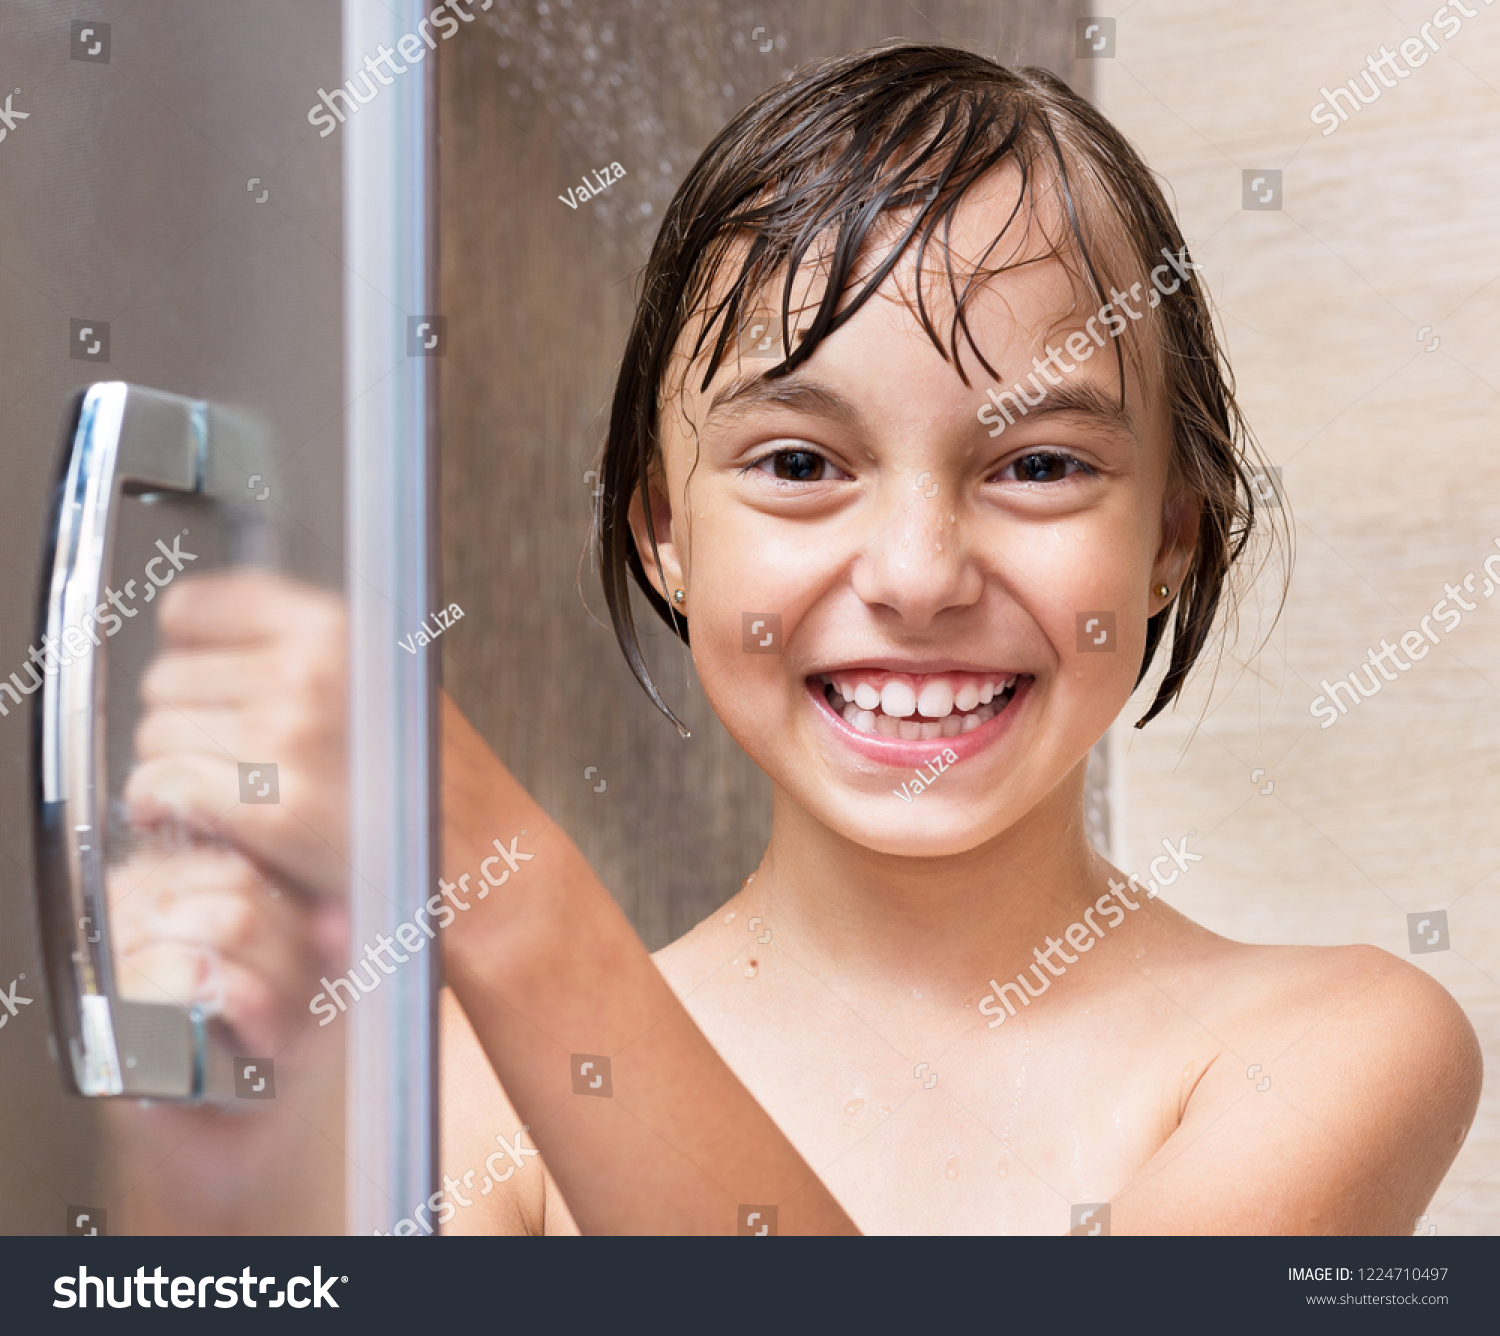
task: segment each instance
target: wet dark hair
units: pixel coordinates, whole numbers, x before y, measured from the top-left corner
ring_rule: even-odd
[[[754,100],[716,136],[681,184],[663,219],[644,276],[612,403],[595,526],[605,596],[620,647],[651,700],[686,733],[660,695],[642,657],[625,572],[686,644],[687,623],[650,580],[627,519],[633,494],[642,492],[653,566],[660,569],[648,487],[660,463],[659,417],[665,380],[679,336],[701,311],[706,317],[686,363],[690,370],[719,324],[702,386],[705,392],[733,338],[745,332],[758,295],[784,270],[780,345],[791,352],[764,373],[771,380],[797,368],[870,298],[915,238],[918,242],[917,314],[944,360],[949,359],[922,301],[923,257],[939,224],[954,313],[949,335],[953,364],[968,386],[957,352],[960,327],[983,368],[998,380],[970,334],[964,308],[979,279],[1037,259],[1034,255],[988,269],[983,263],[1024,209],[1033,217],[1038,186],[1054,191],[1069,233],[1053,240],[1055,254],[1104,305],[1113,273],[1144,274],[1163,262],[1163,248],[1186,261],[1188,251],[1155,178],[1129,143],[1098,111],[1053,74],[1033,67],[1011,71],[980,54],[949,47],[900,43],[813,62]],[[1247,550],[1257,514],[1249,434],[1235,402],[1232,377],[1215,338],[1208,296],[1196,274],[1147,314],[1170,414],[1172,483],[1200,505],[1197,545],[1174,601],[1149,620],[1138,687],[1171,625],[1169,665],[1140,728],[1176,697],[1209,636],[1231,569]],[[1020,186],[1010,216],[959,293],[947,244],[953,212],[973,184],[1007,162],[1019,170]],[[796,274],[811,248],[832,240],[821,304],[794,349],[787,314]],[[835,314],[855,265],[904,209],[916,213],[845,309]],[[737,277],[710,311],[725,260],[736,246],[746,251]],[[1125,388],[1124,339],[1115,339],[1123,402]]]

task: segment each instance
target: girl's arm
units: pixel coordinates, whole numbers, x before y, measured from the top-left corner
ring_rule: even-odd
[[[776,1206],[779,1234],[856,1233],[849,1218],[771,1119],[724,1063],[683,1009],[631,926],[576,847],[522,788],[445,694],[442,701],[443,879],[454,886],[450,899],[467,905],[442,932],[447,978],[511,1102],[525,1120],[583,1233],[737,1233],[743,1207]],[[483,871],[502,883],[491,891]]]
[[[493,1137],[530,1125],[524,1145],[541,1148],[584,1232],[735,1232],[739,1206],[777,1206],[779,1232],[852,1232],[850,1220],[685,1014],[631,927],[578,851],[506,770],[445,695],[442,705],[444,900],[428,902],[444,946],[447,977],[470,1022],[444,1007],[442,1091],[444,1104],[473,1113],[446,1121],[442,1165],[474,1203],[450,1222],[457,1229],[536,1231],[546,1223],[532,1158],[480,1202],[461,1178],[499,1149]],[[142,686],[146,702],[126,795],[133,822],[221,840],[190,858],[157,859],[121,886],[114,910],[124,973],[142,988],[186,1002],[203,990],[206,961],[222,1004],[219,1018],[254,1052],[276,1054],[278,1086],[316,1085],[329,1067],[325,1033],[308,1015],[323,976],[338,973],[346,947],[344,831],[346,681],[344,612],[337,597],[267,573],[244,571],[175,580],[159,605],[161,645]],[[120,1109],[116,1144],[129,1164],[156,1166],[137,1188],[142,1213],[170,1228],[256,1231],[288,1217],[245,1214],[277,1174],[278,1148],[305,1125],[272,1116],[234,1119],[206,1108]],[[236,756],[274,756],[281,770],[279,804],[239,803]],[[504,1109],[483,1077],[475,1037],[503,1084]],[[332,1185],[318,1226],[337,1229],[339,1191]],[[574,1055],[591,1066],[574,1095]]]

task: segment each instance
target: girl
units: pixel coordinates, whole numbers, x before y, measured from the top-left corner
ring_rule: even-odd
[[[631,668],[668,718],[637,644],[626,573],[686,643],[715,712],[774,784],[774,828],[761,865],[724,907],[652,959],[569,840],[548,820],[444,698],[444,832],[443,1156],[453,1232],[1408,1233],[1458,1151],[1479,1097],[1479,1046],[1461,1010],[1429,976],[1375,948],[1252,947],[1220,938],[1133,886],[1088,846],[1082,812],[1087,755],[1157,660],[1166,666],[1142,725],[1173,701],[1202,650],[1256,522],[1245,440],[1197,271],[1151,173],[1113,127],[1055,77],[939,46],[892,45],[814,64],[755,100],[708,147],[677,193],[649,261],[611,412],[598,528],[606,597]],[[233,761],[274,726],[285,795],[299,772],[328,773],[338,740],[294,721],[338,718],[337,671],[299,674],[290,706],[274,665],[338,652],[334,622],[320,639],[287,612],[318,601],[265,578],[235,576],[238,645],[211,629],[226,581],[174,582],[161,613],[171,645],[153,671],[130,796],[138,821],[179,818],[234,841],[238,859],[303,887],[328,876],[288,840],[290,807],[232,807]],[[284,918],[229,941],[206,916],[178,939],[213,954],[228,1027],[283,1042],[314,984],[265,944],[290,930]],[[523,1125],[541,1152],[480,1197],[471,1174]],[[503,849],[508,878],[480,900],[481,868]],[[1202,856],[1171,840],[1182,869]]]

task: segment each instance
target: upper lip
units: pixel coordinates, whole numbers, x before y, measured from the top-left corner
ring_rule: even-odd
[[[954,659],[906,660],[894,657],[870,658],[814,668],[807,675],[814,676],[864,671],[902,673],[916,676],[949,673],[966,673],[978,675],[1029,675],[1025,670],[1014,667],[998,667],[993,664],[982,664]]]

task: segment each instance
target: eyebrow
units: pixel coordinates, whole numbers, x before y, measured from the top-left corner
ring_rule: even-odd
[[[780,407],[829,417],[857,429],[863,420],[857,406],[837,392],[796,372],[773,380],[766,380],[761,372],[742,374],[720,388],[712,397],[705,419],[705,424],[721,416],[733,419],[762,406]],[[1069,413],[1098,418],[1135,436],[1135,423],[1130,408],[1094,382],[1065,380],[1061,386],[1045,384],[1046,394],[1040,403],[1027,409],[1024,418],[1017,417],[1015,426],[1022,421]]]
[[[1121,428],[1132,435],[1136,435],[1134,418],[1128,406],[1122,400],[1108,393],[1095,381],[1066,381],[1060,386],[1046,385],[1046,393],[1041,403],[1027,409],[1026,418],[1017,418],[1015,426],[1025,420],[1054,414],[1071,413],[1098,418]]]
[[[758,407],[771,406],[817,414],[837,420],[852,428],[860,426],[863,419],[856,406],[836,391],[809,379],[799,371],[768,381],[760,371],[740,375],[723,386],[714,394],[705,417],[705,425],[717,417],[737,418]]]

